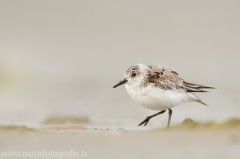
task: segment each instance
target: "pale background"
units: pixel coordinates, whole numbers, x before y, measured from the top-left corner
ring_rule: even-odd
[[[213,0],[194,1],[190,0],[181,1],[155,0],[150,1],[128,0],[115,1],[65,0],[40,0],[36,1],[24,0],[0,0],[0,124],[24,124],[28,126],[38,127],[45,118],[54,115],[70,115],[90,117],[94,121],[103,121],[113,127],[117,125],[131,129],[138,129],[137,125],[147,116],[157,112],[140,107],[130,99],[124,87],[113,89],[113,85],[122,80],[124,71],[132,65],[137,63],[152,64],[157,64],[174,68],[185,81],[216,87],[216,90],[212,90],[208,93],[196,93],[209,107],[196,103],[187,103],[173,109],[172,123],[179,124],[184,118],[189,117],[195,120],[204,121],[208,120],[221,121],[234,116],[240,116],[240,100],[239,95],[240,87],[239,83],[240,77],[240,1],[236,0],[223,1]],[[164,127],[167,122],[167,113],[151,120],[148,127]]]

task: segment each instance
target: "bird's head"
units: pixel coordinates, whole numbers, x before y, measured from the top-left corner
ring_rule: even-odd
[[[137,64],[133,66],[132,66],[125,71],[124,75],[124,79],[118,83],[114,86],[112,87],[115,88],[123,84],[136,84],[140,82],[143,77],[142,75],[144,71],[143,66],[145,65],[141,64]]]

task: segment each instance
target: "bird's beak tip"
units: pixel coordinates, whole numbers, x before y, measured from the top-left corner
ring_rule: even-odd
[[[128,80],[124,79],[118,83],[117,84],[112,87],[115,88],[123,84],[127,83]]]

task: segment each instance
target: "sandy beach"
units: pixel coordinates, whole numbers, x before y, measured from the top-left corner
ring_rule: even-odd
[[[173,129],[157,131],[133,131],[113,130],[95,130],[69,129],[50,130],[49,131],[43,130],[36,132],[15,132],[1,133],[0,138],[0,146],[1,152],[23,152],[28,153],[28,157],[19,157],[22,158],[35,158],[34,154],[29,154],[30,153],[35,153],[45,152],[41,158],[87,158],[94,159],[99,158],[112,159],[135,158],[144,159],[149,158],[153,159],[157,158],[168,159],[203,159],[201,158],[210,159],[239,159],[240,157],[239,149],[240,145],[240,130],[175,130]],[[74,156],[76,152],[78,152],[83,156]],[[17,158],[15,157],[5,157],[8,158]]]

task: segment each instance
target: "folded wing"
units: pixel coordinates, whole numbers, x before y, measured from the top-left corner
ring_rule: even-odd
[[[149,71],[148,82],[153,83],[158,87],[165,90],[183,89],[184,90],[187,92],[207,92],[201,89],[215,89],[212,87],[207,86],[191,83],[187,82],[180,78],[177,72],[170,68],[157,65],[148,65],[149,69]]]

